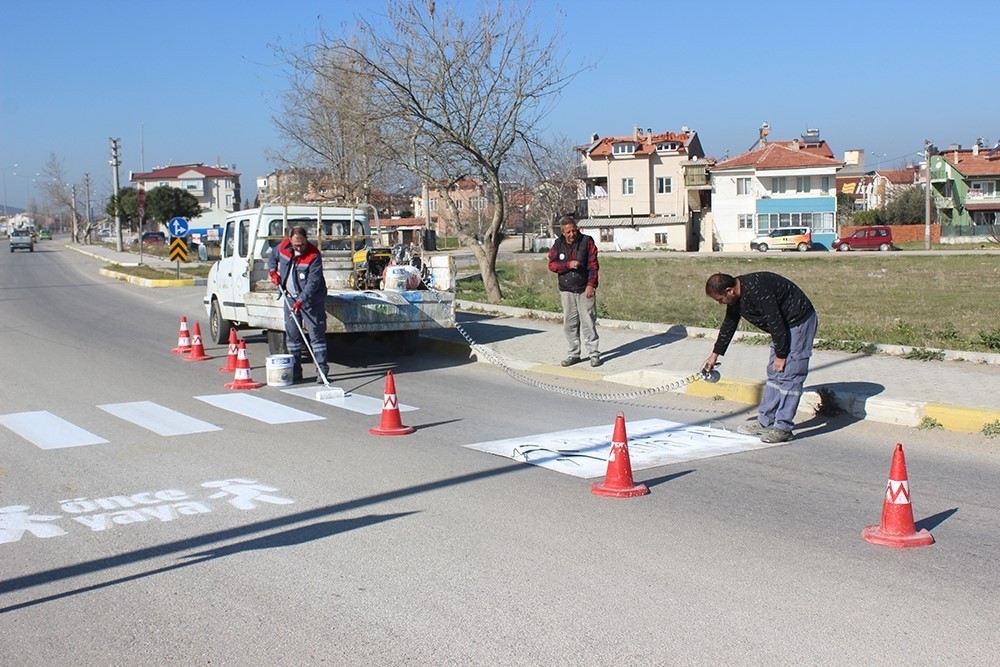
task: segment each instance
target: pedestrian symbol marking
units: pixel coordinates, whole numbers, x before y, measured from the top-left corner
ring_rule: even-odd
[[[183,435],[221,430],[220,427],[189,416],[149,401],[138,401],[134,402],[103,405],[97,406],[106,412],[163,436],[170,436]]]
[[[0,415],[0,425],[4,426],[41,449],[56,449],[108,443],[109,441],[77,426],[47,411],[35,411]]]
[[[195,398],[219,408],[269,424],[279,424],[321,420],[326,418],[290,407],[248,394],[218,394],[216,395],[196,396]]]

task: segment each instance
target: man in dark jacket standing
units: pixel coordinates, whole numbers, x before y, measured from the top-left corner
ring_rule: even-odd
[[[294,318],[299,318],[308,334],[319,375],[316,382],[323,383],[328,374],[326,333],[327,321],[325,303],[327,291],[320,252],[317,247],[308,241],[306,229],[294,226],[290,231],[289,236],[271,250],[268,261],[269,275],[273,284],[284,289],[290,298],[284,299],[284,321],[287,351],[294,357],[293,379],[297,381],[302,378],[301,355],[304,342]]]
[[[771,335],[771,341],[767,377],[757,418],[737,428],[740,433],[759,436],[764,443],[779,443],[791,439],[795,416],[808,372],[818,320],[814,307],[801,289],[787,278],[771,272],[756,272],[735,277],[719,273],[710,276],[706,284],[706,295],[719,303],[726,305],[726,314],[712,353],[704,363],[704,371],[711,371],[720,356],[724,355],[736,331],[741,317]]]
[[[562,235],[556,240],[548,254],[549,270],[558,274],[558,283],[564,315],[564,331],[569,347],[569,356],[561,362],[561,366],[571,366],[581,361],[581,335],[592,367],[600,366],[599,339],[596,328],[597,313],[596,306],[596,292],[599,268],[597,247],[592,237],[582,234],[572,216],[564,216],[560,222]]]

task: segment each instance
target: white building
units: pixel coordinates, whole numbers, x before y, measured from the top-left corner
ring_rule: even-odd
[[[227,167],[209,166],[198,163],[155,168],[152,172],[130,174],[130,181],[147,192],[159,186],[166,186],[186,191],[197,199],[204,212],[192,222],[192,227],[203,227],[224,226],[227,213],[239,210],[241,206],[240,189],[240,173]]]

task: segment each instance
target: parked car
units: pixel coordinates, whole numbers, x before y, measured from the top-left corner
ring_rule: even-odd
[[[143,245],[164,245],[166,242],[166,237],[163,232],[151,231],[147,231],[142,234],[141,241]]]
[[[34,251],[34,239],[29,231],[20,229],[16,229],[11,232],[9,249],[12,254],[17,249],[23,250]]]
[[[886,226],[866,226],[856,230],[849,236],[837,239],[833,244],[833,249],[837,251],[866,250],[874,250],[887,251],[893,248],[893,240],[891,228]]]
[[[38,236],[40,240],[52,240],[52,235],[51,231],[47,228],[42,228],[39,232]]]
[[[787,227],[772,230],[768,233],[759,235],[750,242],[751,249],[765,252],[769,249],[808,251],[812,248],[811,231],[806,227]]]

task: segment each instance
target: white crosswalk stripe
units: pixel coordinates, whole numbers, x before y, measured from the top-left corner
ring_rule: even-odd
[[[125,403],[100,405],[99,408],[115,416],[163,436],[174,436],[222,430],[219,427],[149,401],[138,401]]]
[[[0,415],[0,424],[43,450],[66,448],[98,444],[105,444],[109,441],[77,426],[47,411],[35,411]]]
[[[219,408],[269,424],[280,424],[319,420],[326,419],[324,417],[286,406],[253,395],[241,393],[211,395],[194,397]]]

